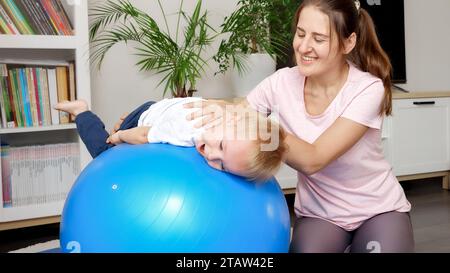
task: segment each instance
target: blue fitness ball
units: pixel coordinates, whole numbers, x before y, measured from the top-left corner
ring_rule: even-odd
[[[274,178],[262,183],[250,182],[240,177],[211,168],[193,147],[179,147],[166,144],[154,144],[134,145],[122,144],[104,152],[90,163],[81,173],[69,193],[63,210],[60,229],[61,251],[66,252],[99,252],[218,253],[279,253],[288,251],[290,235],[290,220],[288,208],[282,191]]]

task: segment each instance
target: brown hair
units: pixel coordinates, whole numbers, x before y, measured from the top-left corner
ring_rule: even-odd
[[[383,82],[385,90],[384,99],[380,108],[380,115],[385,114],[390,116],[392,109],[392,91],[391,87],[392,67],[389,58],[381,46],[377,37],[374,24],[369,14],[362,8],[357,8],[354,0],[304,0],[297,10],[294,19],[294,29],[296,29],[300,14],[304,7],[309,6],[314,6],[329,17],[330,21],[330,29],[335,30],[337,34],[339,47],[343,48],[345,39],[349,37],[352,33],[356,33],[357,37],[356,45],[353,51],[347,56],[348,60],[352,62],[360,69],[380,78]]]
[[[246,176],[249,180],[256,181],[264,181],[274,176],[280,167],[288,147],[285,143],[286,134],[281,126],[267,118],[259,116],[257,126],[258,130],[257,139],[255,142],[255,148],[248,167]],[[260,133],[264,130],[266,137],[262,137]]]

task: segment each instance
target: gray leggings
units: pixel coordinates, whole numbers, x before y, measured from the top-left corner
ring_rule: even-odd
[[[297,253],[342,253],[348,251],[354,253],[407,253],[414,252],[414,243],[412,226],[409,213],[397,212],[393,211],[377,215],[367,220],[357,229],[353,231],[347,231],[338,226],[324,220],[316,218],[304,217],[297,218],[294,226],[290,248],[290,252]]]

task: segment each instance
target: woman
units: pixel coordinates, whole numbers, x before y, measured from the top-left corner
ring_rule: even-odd
[[[268,114],[276,112],[282,125],[289,133],[285,141],[289,148],[285,162],[298,171],[298,182],[295,203],[296,220],[292,235],[291,252],[343,252],[347,249],[352,252],[414,252],[414,241],[409,213],[411,206],[382,152],[381,131],[383,116],[391,114],[391,67],[389,59],[379,44],[370,15],[355,0],[304,0],[297,11],[295,19],[296,32],[293,44],[297,66],[280,70],[260,83],[248,96],[244,103],[261,112]],[[203,125],[215,117],[208,110],[211,103],[203,104],[204,110],[197,112],[189,118],[196,118],[203,115]]]

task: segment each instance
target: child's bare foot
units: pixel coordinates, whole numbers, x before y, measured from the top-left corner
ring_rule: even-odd
[[[79,114],[88,110],[88,105],[86,101],[79,99],[81,100],[67,101],[62,102],[55,104],[54,109],[66,112],[74,116],[76,116]]]

